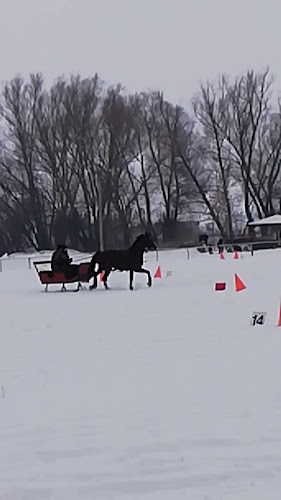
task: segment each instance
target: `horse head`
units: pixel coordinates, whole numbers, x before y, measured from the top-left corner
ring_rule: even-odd
[[[143,234],[139,235],[135,242],[133,244],[131,248],[134,249],[138,248],[139,250],[147,252],[147,251],[152,250],[152,251],[157,250],[157,248],[155,244],[150,235],[146,232]]]
[[[150,250],[155,251],[157,250],[157,247],[151,236],[150,237],[149,233],[145,232],[143,242],[144,240],[146,247],[145,245],[146,251]]]

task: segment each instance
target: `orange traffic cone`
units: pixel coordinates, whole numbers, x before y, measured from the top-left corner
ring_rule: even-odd
[[[237,251],[235,251],[234,255],[234,259],[239,259],[239,256]]]
[[[235,274],[235,291],[238,292],[243,290],[247,288],[246,287],[242,280],[239,278],[237,274]]]
[[[103,271],[100,275],[100,281],[103,282],[104,273]]]
[[[225,259],[224,253],[222,251],[220,254],[220,259],[223,260]]]
[[[159,265],[155,273],[154,278],[160,278],[162,277],[161,273],[161,269]]]
[[[280,303],[279,312],[279,317],[277,326],[279,326],[277,327],[281,326],[281,305]]]

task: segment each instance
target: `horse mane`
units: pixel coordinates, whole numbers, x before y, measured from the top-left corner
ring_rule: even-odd
[[[138,246],[140,239],[143,238],[144,235],[142,233],[141,236],[140,234],[129,248],[131,250],[135,248],[137,246]]]

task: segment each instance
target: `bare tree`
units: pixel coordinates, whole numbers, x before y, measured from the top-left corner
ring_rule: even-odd
[[[19,207],[26,216],[25,225],[30,244],[38,248],[46,248],[49,244],[46,216],[44,192],[41,188],[40,181],[40,168],[36,151],[37,136],[36,131],[36,114],[43,90],[43,81],[41,75],[31,75],[29,83],[24,84],[23,80],[19,77],[6,84],[3,94],[3,104],[1,108],[1,113],[5,120],[8,130],[8,146],[4,156],[1,160],[1,164],[3,175],[0,185],[3,191],[8,194],[14,207]]]
[[[227,133],[230,127],[230,119],[228,105],[227,80],[223,77],[219,83],[219,92],[209,82],[205,86],[201,86],[201,95],[193,100],[194,113],[197,119],[202,126],[205,137],[207,148],[205,152],[207,161],[214,173],[213,193],[212,194],[213,201],[212,208],[217,213],[216,217],[220,219],[220,230],[222,234],[233,237],[233,220],[231,202],[231,189],[234,178],[234,162],[228,146]],[[212,216],[212,209],[210,213]]]

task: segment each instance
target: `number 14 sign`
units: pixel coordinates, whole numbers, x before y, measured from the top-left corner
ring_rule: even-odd
[[[264,312],[254,312],[251,319],[251,325],[253,326],[260,325],[264,325],[266,317],[266,313]]]

